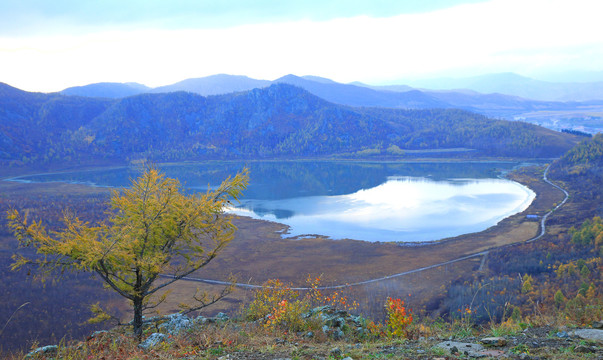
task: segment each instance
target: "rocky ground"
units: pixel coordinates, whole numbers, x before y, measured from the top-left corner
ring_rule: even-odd
[[[327,344],[315,345],[285,342],[278,339],[274,347],[269,350],[256,350],[229,352],[216,358],[221,359],[392,359],[464,359],[471,358],[494,359],[603,359],[603,349],[601,341],[603,340],[603,330],[596,330],[588,329],[554,333],[554,330],[546,328],[533,328],[517,336],[484,338],[474,337],[450,340],[445,340],[434,338],[415,340],[408,340],[397,343],[361,343],[351,344],[340,342]]]
[[[496,359],[603,359],[603,322],[595,322],[591,328],[575,329],[548,326],[528,327],[522,331],[510,332],[501,336],[492,336],[492,331],[476,335],[475,329],[471,330],[474,334],[463,336],[459,333],[446,335],[442,333],[431,336],[418,336],[414,339],[402,338],[372,337],[368,333],[368,328],[360,317],[327,306],[314,309],[304,316],[321,320],[318,328],[293,333],[266,330],[260,321],[255,323],[232,321],[224,313],[210,319],[204,317],[190,318],[176,313],[163,318],[161,323],[147,329],[144,341],[139,344],[122,329],[97,332],[83,342],[68,346],[48,346],[39,348],[24,356],[31,359],[186,359],[326,359],[338,360],[371,359],[469,359],[473,358]]]

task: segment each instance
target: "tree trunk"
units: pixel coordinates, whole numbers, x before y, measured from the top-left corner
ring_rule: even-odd
[[[142,338],[142,327],[143,323],[142,320],[143,302],[143,298],[136,297],[133,301],[134,316],[133,323],[133,331],[135,336],[136,336],[140,342]]]

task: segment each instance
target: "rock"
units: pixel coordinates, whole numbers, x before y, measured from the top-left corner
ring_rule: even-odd
[[[219,312],[214,318],[215,321],[228,321],[230,319],[228,315],[222,312]]]
[[[344,310],[338,310],[331,306],[327,305],[325,306],[317,307],[312,309],[308,312],[303,314],[303,318],[308,318],[313,317],[319,320],[323,323],[322,330],[326,335],[336,340],[343,339],[346,337],[346,333],[353,333],[356,335],[362,335],[367,331],[363,327],[363,321],[362,317],[353,315]]]
[[[208,320],[206,317],[199,315],[193,321],[194,324],[205,324],[209,321]]]
[[[100,330],[92,333],[87,339],[88,340],[90,340],[98,337],[102,334],[106,334],[109,332],[106,330]]]
[[[596,352],[596,348],[594,348],[590,346],[581,345],[577,345],[574,349],[574,352],[581,353],[592,353]]]
[[[341,357],[342,353],[342,351],[337,347],[336,347],[332,349],[331,350],[329,354],[330,356],[338,358],[339,357]]]
[[[332,332],[332,336],[334,340],[340,340],[344,338],[345,336],[345,335],[343,331],[338,329]]]
[[[595,329],[603,329],[603,320],[601,321],[597,321],[593,322],[592,327]]]
[[[498,356],[499,353],[502,354],[503,352],[498,352],[497,350],[497,355],[492,354],[492,351],[487,350],[480,344],[467,343],[461,342],[450,341],[446,341],[438,344],[435,346],[445,349],[453,355],[457,354],[459,355],[463,355],[474,358],[481,358],[491,356]]]
[[[487,345],[499,347],[505,346],[507,344],[507,340],[505,338],[501,337],[487,337],[489,338],[485,338],[481,339],[481,343]]]
[[[230,319],[228,315],[224,313],[220,312],[215,316],[211,318],[206,319],[205,323],[215,323],[228,321]],[[266,320],[269,318],[270,314],[263,319]]]
[[[164,317],[167,321],[160,324],[157,328],[167,333],[172,335],[176,335],[183,330],[191,328],[194,324],[192,320],[188,317],[180,313],[176,313]]]
[[[30,358],[39,355],[48,355],[52,356],[58,352],[58,346],[56,345],[49,345],[47,346],[39,347],[32,351],[28,353],[25,357],[26,358]]]
[[[168,337],[166,334],[160,333],[153,333],[144,341],[140,344],[137,346],[140,348],[146,350],[153,347],[162,342],[167,341]]]
[[[353,360],[353,358],[352,358],[348,356],[349,357],[347,357],[341,360]]]
[[[577,336],[583,339],[601,342],[603,342],[603,330],[597,329],[579,329],[571,332],[572,337],[573,336]]]
[[[337,316],[332,316],[334,317],[329,317],[325,322],[329,327],[338,328],[342,328],[345,324],[345,318]]]
[[[565,331],[561,331],[556,333],[556,336],[560,338],[565,338],[569,337],[568,333]]]

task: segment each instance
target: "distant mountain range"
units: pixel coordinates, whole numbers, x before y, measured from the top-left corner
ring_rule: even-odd
[[[371,89],[380,92],[408,92],[416,89],[428,93],[446,91],[468,95],[477,93],[484,94],[497,94],[523,98],[524,101],[533,100],[548,102],[567,102],[603,100],[603,81],[571,82],[550,82],[537,80],[511,73],[499,73],[463,78],[444,78],[417,80],[406,80],[406,86],[402,79],[398,85],[373,86],[357,82],[346,84],[337,83],[329,79],[313,76],[298,77],[293,75],[288,75],[273,81],[252,79],[248,77],[222,74],[184,80],[174,84],[153,88],[135,83],[101,83],[64,89],[61,93],[68,95],[117,98],[148,92],[156,93],[182,91],[192,92],[205,96],[223,94],[265,87],[271,84],[284,82],[300,86],[319,96],[324,97],[326,92],[332,94],[335,89],[358,96],[366,94],[357,89],[352,90],[352,86]],[[376,107],[383,101],[387,106],[396,105],[395,100],[384,100],[372,93],[367,96],[374,100],[364,100]],[[351,105],[353,101],[340,94],[340,100],[335,102]]]
[[[324,97],[326,93],[332,94],[340,90],[353,96],[368,95],[370,100],[364,100],[376,107],[383,101],[387,106],[396,105],[395,100],[384,100],[373,93],[364,93],[352,87],[366,88],[379,92],[406,92],[419,90],[426,93],[438,93],[442,91],[466,94],[496,94],[546,102],[582,102],[596,100],[603,100],[603,81],[579,82],[550,82],[537,80],[510,73],[500,73],[464,78],[443,78],[408,81],[411,85],[394,85],[374,86],[356,82],[345,84],[338,83],[329,79],[313,76],[302,76],[288,75],[273,81],[253,79],[245,76],[220,74],[199,78],[188,79],[169,85],[151,88],[135,83],[100,83],[68,88],[60,92],[67,95],[118,98],[148,92],[154,93],[184,91],[196,93],[205,96],[223,94],[265,87],[271,84],[284,82],[300,86],[311,92]],[[351,105],[352,100],[343,95],[339,95],[340,100],[335,102]]]
[[[570,129],[595,133],[603,130],[603,117],[597,114],[603,113],[603,82],[577,84],[549,83],[526,78],[513,74],[503,74],[463,79],[445,79],[423,83],[434,88],[458,88],[462,90],[418,90],[405,85],[374,86],[358,83],[344,84],[320,77],[288,75],[273,81],[251,79],[247,77],[221,74],[201,78],[189,79],[170,85],[151,89],[138,84],[103,83],[65,89],[64,94],[94,97],[118,98],[145,93],[162,93],[185,91],[205,96],[224,94],[266,87],[272,84],[285,83],[298,86],[317,96],[334,103],[358,107],[377,107],[410,109],[445,108],[456,108],[475,112],[491,117],[512,120],[521,120],[545,126],[555,130]],[[529,97],[550,98],[571,98],[570,94],[575,94],[574,98],[592,98],[596,100],[582,101],[556,101],[530,100]]]
[[[549,82],[537,80],[525,77],[512,73],[500,73],[464,78],[443,78],[413,81],[411,85],[420,88],[439,90],[450,90],[467,89],[486,94],[495,93],[521,97],[528,99],[546,101],[582,101],[599,100],[603,99],[603,81],[579,82]]]
[[[230,93],[250,90],[256,88],[262,88],[270,85],[272,82],[265,80],[258,80],[243,76],[221,74],[204,77],[184,80],[171,85],[163,86],[152,89],[150,92],[155,93],[163,93],[181,91],[185,91],[195,93],[203,96],[227,94]]]
[[[147,93],[115,99],[26,92],[0,83],[0,162],[13,165],[44,163],[87,163],[100,160],[123,162],[143,158],[159,161],[215,159],[297,158],[302,157],[340,157],[369,158],[377,156],[400,158],[423,152],[435,153],[454,152],[474,156],[531,158],[560,156],[577,142],[578,136],[553,131],[525,123],[489,119],[481,115],[457,109],[391,109],[372,107],[351,107],[330,102],[286,81],[310,82],[316,91],[323,91],[325,85],[342,87],[341,92],[354,91],[376,92],[375,99],[381,100],[376,90],[309,79],[288,77],[267,87],[240,92],[205,97],[191,92]],[[398,101],[414,101],[426,107],[440,101],[411,91],[410,96]]]
[[[152,89],[144,85],[136,83],[118,83],[105,82],[101,83],[96,83],[83,86],[71,87],[61,91],[61,94],[75,96],[96,97],[111,98],[119,98],[131,96],[152,91]]]

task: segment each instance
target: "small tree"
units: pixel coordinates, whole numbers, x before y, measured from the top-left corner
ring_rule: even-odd
[[[57,232],[48,232],[40,221],[28,222],[27,215],[14,210],[8,212],[9,225],[22,246],[34,248],[39,256],[32,258],[16,255],[13,270],[32,263],[47,271],[71,269],[96,272],[107,286],[132,302],[133,310],[133,328],[136,336],[141,337],[144,311],[158,305],[166,296],[150,298],[159,291],[208,264],[232,239],[236,228],[224,214],[224,209],[233,200],[237,200],[248,183],[248,169],[244,170],[232,178],[227,178],[217,189],[198,195],[183,195],[178,180],[165,177],[154,168],[147,170],[126,189],[112,192],[107,219],[99,225],[90,225],[69,214],[63,216],[64,229]],[[194,294],[195,303],[184,307],[183,312],[188,313],[214,303],[229,292],[224,290],[219,296],[210,299]]]

